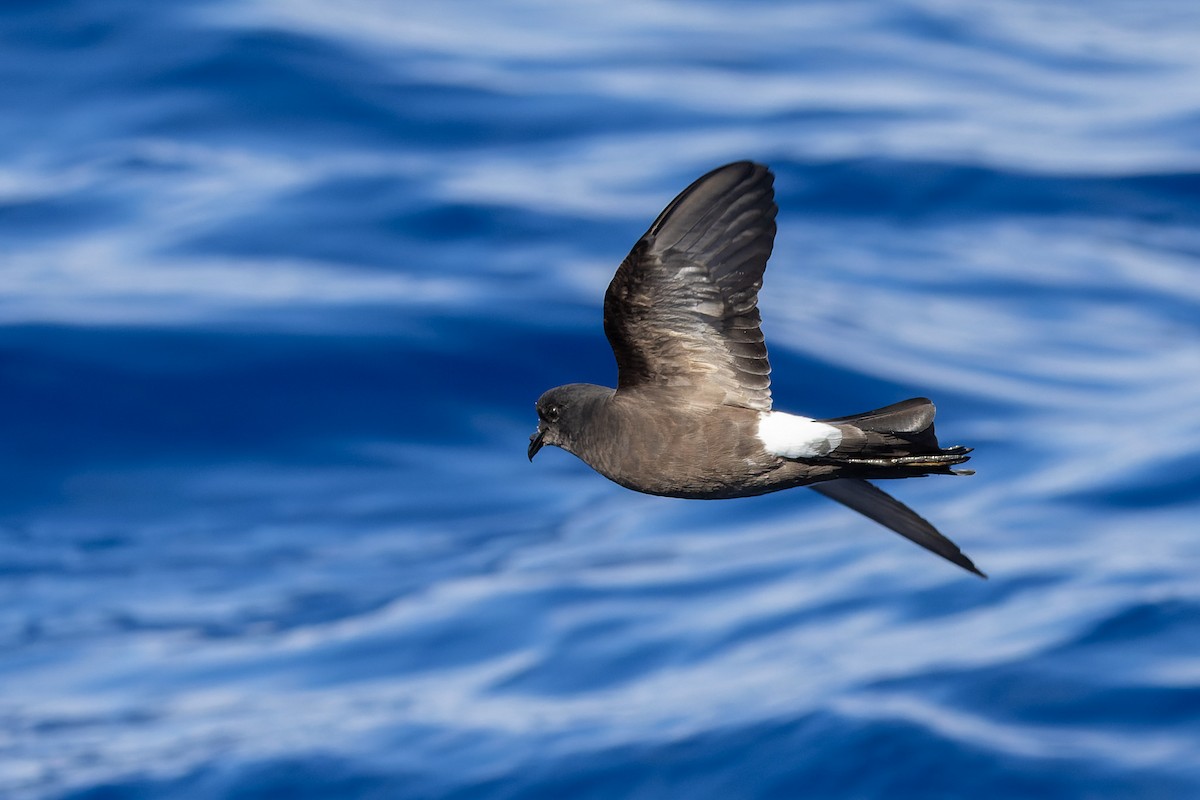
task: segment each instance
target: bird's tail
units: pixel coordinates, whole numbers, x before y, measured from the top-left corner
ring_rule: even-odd
[[[842,441],[827,457],[851,468],[859,477],[896,478],[935,474],[970,475],[974,470],[954,470],[953,466],[969,461],[971,448],[956,446],[943,449],[938,443],[934,428],[935,406],[926,398],[914,398],[865,413],[820,421],[838,427],[842,434]]]

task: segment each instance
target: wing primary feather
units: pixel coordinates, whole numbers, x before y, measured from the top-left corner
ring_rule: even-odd
[[[955,564],[985,579],[987,575],[977,568],[955,543],[941,533],[931,524],[906,505],[867,481],[858,479],[839,479],[810,485],[812,489],[850,508]]]

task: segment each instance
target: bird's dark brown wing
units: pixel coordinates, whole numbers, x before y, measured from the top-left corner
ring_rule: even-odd
[[[769,364],[757,307],[757,295],[773,244],[777,208],[773,198],[773,176],[764,165],[739,161],[719,168],[698,179],[669,204],[620,266],[607,290],[604,307],[604,327],[619,366],[618,392],[649,386],[683,388],[693,402],[714,406],[723,404],[765,411],[771,408]]]
[[[810,485],[813,490],[841,503],[957,565],[981,577],[987,578],[960,549],[953,541],[943,535],[930,523],[904,504],[869,482],[858,479],[839,479]]]

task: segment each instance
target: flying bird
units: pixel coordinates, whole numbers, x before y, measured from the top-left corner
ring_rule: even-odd
[[[914,398],[865,413],[820,420],[773,410],[767,351],[756,301],[776,233],[773,174],[763,165],[741,160],[715,169],[695,181],[665,208],[617,269],[604,298],[604,329],[619,366],[617,388],[578,383],[548,389],[537,401],[538,426],[527,447],[530,461],[545,444],[561,447],[621,486],[649,494],[692,499],[721,499],[751,496],[807,485],[978,576],[985,576],[958,547],[917,513],[869,481],[940,474],[965,475],[973,472],[953,468],[969,460],[970,447],[940,447],[934,431],[935,406],[927,398]]]

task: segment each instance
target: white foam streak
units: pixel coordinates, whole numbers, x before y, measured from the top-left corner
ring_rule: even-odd
[[[310,305],[327,307],[386,304],[399,309],[415,306],[459,305],[479,296],[468,283],[443,278],[365,271],[287,260],[179,259],[158,269],[125,250],[122,240],[97,238],[63,247],[52,254],[12,257],[0,281],[0,324],[50,322],[77,325],[146,324],[174,326],[195,324],[232,315],[272,309],[286,311]]]
[[[756,150],[838,157],[868,152],[904,158],[944,159],[951,154],[981,163],[1114,172],[1195,167],[1200,161],[1191,146],[1160,136],[1153,148],[1130,146],[1115,135],[1102,148],[1094,147],[1098,131],[1153,124],[1155,120],[1192,114],[1200,100],[1200,70],[1188,32],[1196,24],[1193,13],[1181,13],[1182,21],[1147,13],[1129,27],[1097,15],[1080,16],[1034,2],[1007,4],[1003,13],[978,14],[934,0],[910,4],[907,14],[957,28],[964,42],[907,36],[877,25],[871,8],[832,2],[743,8],[737,14],[668,2],[624,2],[565,9],[543,1],[493,7],[442,2],[408,10],[398,18],[392,5],[376,0],[340,4],[335,11],[319,2],[270,0],[252,4],[228,4],[202,14],[209,25],[252,28],[271,27],[341,40],[391,68],[395,77],[530,96],[561,94],[586,95],[716,113],[740,120],[759,114]],[[824,53],[843,39],[872,59],[828,59],[820,80],[755,70],[752,81],[739,70],[641,59],[641,50],[666,33],[697,50]],[[882,115],[870,128],[818,121],[802,126],[771,123],[782,110],[810,109]],[[1088,65],[1101,60],[1111,67],[1099,81]],[[1146,81],[1152,70],[1170,71],[1172,80]],[[572,67],[529,70],[530,62]],[[669,147],[658,149],[666,159],[678,159]]]

